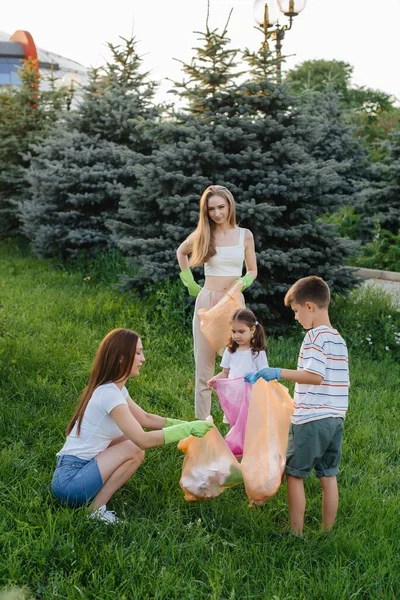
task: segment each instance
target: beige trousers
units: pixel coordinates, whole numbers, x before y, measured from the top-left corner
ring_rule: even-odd
[[[211,391],[207,386],[207,381],[214,376],[216,352],[200,330],[200,318],[197,312],[200,308],[211,309],[226,293],[213,291],[203,288],[197,296],[195,305],[193,321],[193,334],[194,348],[195,370],[195,414],[197,419],[204,419],[210,415],[211,407]],[[243,306],[245,306],[243,295],[242,300]]]

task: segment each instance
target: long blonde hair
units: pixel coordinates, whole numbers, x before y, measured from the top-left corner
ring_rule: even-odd
[[[95,389],[99,386],[106,383],[115,382],[129,376],[135,358],[136,348],[139,337],[137,333],[131,330],[122,328],[111,330],[103,339],[98,348],[87,386],[85,388],[81,394],[79,402],[74,414],[66,430],[66,435],[70,434],[76,422],[77,424],[77,435],[79,436],[82,419],[86,408],[91,397]]]
[[[211,196],[217,195],[222,197],[227,201],[229,210],[228,220],[231,227],[236,227],[235,199],[229,190],[225,187],[220,185],[210,185],[203,193],[200,200],[199,221],[196,229],[191,236],[192,242],[192,250],[189,265],[194,268],[204,263],[211,257],[216,254],[213,232],[215,225],[208,215],[208,201]]]

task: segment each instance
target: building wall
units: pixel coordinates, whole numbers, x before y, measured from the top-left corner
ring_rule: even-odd
[[[24,42],[25,38],[32,43],[37,56],[41,78],[41,89],[49,89],[50,85],[48,80],[49,76],[55,78],[58,85],[66,87],[73,90],[73,105],[79,100],[81,87],[87,85],[88,79],[87,69],[81,64],[67,58],[35,46],[32,36],[27,32],[19,30],[11,36],[4,32],[0,32],[0,86],[17,86],[21,84],[18,74],[18,70],[22,65],[24,59],[28,58],[26,52],[32,52],[32,45],[24,44],[17,40]],[[27,34],[27,36],[21,35],[16,34]]]

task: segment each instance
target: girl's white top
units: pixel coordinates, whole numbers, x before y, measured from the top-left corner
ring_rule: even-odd
[[[216,246],[216,254],[209,259],[204,265],[204,272],[205,276],[234,276],[241,277],[243,269],[245,251],[244,247],[245,229],[239,227],[239,243],[234,246]]]
[[[90,460],[109,446],[110,442],[123,434],[109,413],[117,406],[121,404],[127,404],[128,391],[124,386],[121,391],[115,383],[107,383],[96,388],[91,397],[88,403],[83,416],[81,424],[80,435],[77,435],[77,423],[75,423],[72,431],[67,437],[66,442],[63,447],[56,455],[71,455],[86,460]]]
[[[265,351],[254,352],[252,349],[241,351],[238,348],[235,353],[230,353],[228,349],[226,348],[223,355],[220,366],[223,368],[229,369],[229,373],[228,378],[243,377],[248,372],[253,372],[269,366]]]

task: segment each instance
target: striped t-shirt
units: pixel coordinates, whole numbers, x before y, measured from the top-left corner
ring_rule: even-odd
[[[320,385],[309,385],[296,383],[294,395],[294,412],[291,420],[294,425],[329,417],[345,417],[348,406],[349,373],[348,366],[348,355],[346,343],[337,331],[323,325],[308,331],[305,336],[300,351],[297,368],[321,375],[323,379]]]

